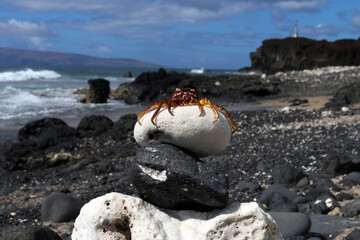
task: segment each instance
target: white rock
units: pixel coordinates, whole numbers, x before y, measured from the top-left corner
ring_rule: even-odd
[[[110,193],[103,196],[96,198],[85,204],[75,222],[71,240],[103,240],[134,239],[138,240],[157,239],[175,240],[230,239],[283,239],[279,232],[279,228],[270,215],[266,214],[255,202],[249,203],[239,203],[227,208],[210,213],[189,211],[160,210],[152,205],[138,198],[125,195],[118,193]]]
[[[154,111],[148,112],[140,121],[141,125],[137,122],[134,129],[134,137],[137,143],[144,147],[156,143],[169,143],[185,149],[199,157],[206,157],[223,151],[228,145],[230,141],[232,130],[230,123],[220,110],[218,111],[219,115],[218,121],[214,122],[215,116],[212,110],[207,107],[203,107],[203,112],[200,117],[200,111],[198,106],[184,106],[182,107],[176,107],[171,109],[174,116],[171,115],[166,108],[161,110],[155,119],[156,127],[151,121]]]

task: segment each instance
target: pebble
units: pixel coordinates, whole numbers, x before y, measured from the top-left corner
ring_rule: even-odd
[[[83,205],[83,202],[69,195],[63,193],[57,192],[53,192],[44,199],[41,205],[41,217],[42,221],[63,222],[67,222],[72,220],[76,218],[80,210]]]
[[[311,224],[310,218],[305,214],[304,213],[288,212],[268,212],[273,218],[278,225],[282,235],[285,238],[287,238],[299,236],[303,236],[307,234],[310,228]]]
[[[294,201],[300,197],[294,192],[293,192],[286,188],[280,185],[271,185],[263,191],[260,197],[259,202],[264,204],[267,206],[267,210],[269,211],[278,212],[293,212],[297,211],[297,207]]]
[[[360,184],[360,172],[352,172],[350,173],[344,177],[344,180],[350,181],[356,183],[356,184]]]
[[[345,217],[357,217],[359,215],[360,211],[360,198],[358,198],[348,203],[341,207],[341,211]]]

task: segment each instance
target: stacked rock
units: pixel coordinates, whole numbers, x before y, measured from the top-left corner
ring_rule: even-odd
[[[218,173],[208,165],[198,158],[211,155],[225,149],[231,139],[231,126],[224,115],[219,115],[219,119],[214,123],[214,114],[210,108],[203,108],[204,113],[199,117],[199,106],[185,106],[172,109],[173,116],[167,111],[161,111],[156,118],[156,126],[151,121],[154,112],[149,112],[135,125],[134,134],[135,139],[142,147],[136,152],[136,164],[133,170],[133,182],[138,191],[140,198],[159,207],[171,209],[211,210],[226,207],[228,200],[228,177]]]
[[[199,117],[199,107],[195,105],[172,108],[171,112],[164,108],[153,118],[154,111],[149,111],[135,125],[134,134],[135,140],[143,147],[136,152],[136,162],[133,170],[133,181],[141,199],[117,193],[111,193],[97,198],[84,205],[75,223],[72,236],[72,240],[127,239],[252,239],[283,239],[276,222],[255,203],[235,203],[228,206],[228,178],[223,174],[219,174],[204,162],[200,158],[221,152],[228,146],[232,132],[232,127],[225,115],[219,112],[219,117],[215,122],[215,115],[211,108],[204,107]]]

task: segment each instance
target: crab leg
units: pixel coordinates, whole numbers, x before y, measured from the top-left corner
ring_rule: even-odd
[[[161,104],[163,102],[157,102],[153,104],[146,109],[141,112],[138,114],[137,115],[137,120],[140,125],[141,125],[140,121],[141,119],[146,113],[155,108],[158,108]]]
[[[230,115],[227,111],[226,109],[219,105],[214,103],[212,103],[206,98],[204,98],[200,100],[200,104],[203,106],[211,108],[215,115],[215,119],[214,122],[216,122],[217,121],[219,117],[217,111],[217,110],[222,111],[228,120],[231,125],[233,130],[232,132],[233,134],[236,130],[237,129],[235,124],[232,119]]]
[[[161,102],[160,103],[158,107],[154,113],[151,119],[151,122],[155,125],[156,125],[154,121],[154,120],[159,113],[159,112],[162,107],[162,105],[165,105],[165,109],[167,106],[169,109],[170,103],[171,102],[167,99],[166,99]]]

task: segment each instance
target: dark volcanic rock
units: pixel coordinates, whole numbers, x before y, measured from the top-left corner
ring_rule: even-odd
[[[334,176],[337,175],[341,174],[345,174],[356,171],[360,171],[360,151],[359,153],[357,149],[359,149],[359,145],[354,144],[354,145],[348,147],[340,153],[331,153],[326,157],[325,162],[327,169],[326,169],[328,173]]]
[[[146,201],[163,208],[176,209],[210,210],[216,208],[221,208],[226,206],[228,201],[228,181],[227,177],[217,174],[214,170],[204,163],[172,145],[163,144],[139,149],[136,154],[136,165],[134,166],[132,179],[139,193],[140,197]]]
[[[294,167],[286,164],[287,165],[276,165],[274,168],[273,172],[273,176],[274,184],[283,184],[287,186],[295,185],[297,182],[306,176],[301,169],[297,168]]]
[[[336,216],[324,215],[315,215],[310,217],[311,221],[311,227],[309,231],[310,232],[315,233],[319,233],[326,237],[326,239],[334,239],[339,235],[345,232],[347,228],[348,229],[351,228],[358,227],[360,223],[360,221],[348,218]]]
[[[360,211],[360,198],[358,198],[348,203],[342,207],[341,208],[341,212],[342,212],[344,216],[349,217],[357,217],[359,215]]]
[[[272,185],[270,186],[264,190],[260,197],[259,202],[264,204],[267,206],[267,210],[271,211],[282,212],[295,212],[297,211],[296,200],[300,197],[294,192],[293,192],[286,188],[281,186],[282,185]]]
[[[360,184],[360,172],[351,172],[351,173],[345,176],[344,179],[345,180],[356,183],[356,184]]]
[[[18,139],[21,143],[21,141],[31,140],[35,141],[38,146],[45,148],[51,145],[58,144],[57,140],[61,138],[67,138],[72,137],[77,135],[79,133],[75,129],[70,127],[62,120],[54,118],[45,118],[43,119],[34,121],[27,123],[24,127],[19,130],[18,135]]]
[[[58,192],[53,192],[43,200],[41,207],[41,217],[42,221],[63,222],[67,222],[75,219],[78,215],[82,206],[85,204],[78,199],[66,194]]]
[[[61,237],[55,233],[55,232],[50,229],[45,227],[35,226],[26,226],[25,228],[19,227],[13,229],[13,230],[0,238],[3,240],[61,240]]]
[[[16,163],[16,168],[23,168],[32,169],[40,166],[44,166],[44,162],[40,159],[39,161],[32,160],[36,157],[43,155],[43,151],[51,147],[59,149],[68,150],[73,148],[73,142],[79,135],[77,130],[68,126],[65,122],[59,119],[51,118],[47,118],[30,122],[18,131],[18,142],[15,142],[5,153],[7,160]],[[31,154],[32,158],[26,158]]]
[[[204,94],[207,98],[214,99],[219,99],[233,102],[255,97],[260,96],[272,95],[279,93],[278,82],[275,80],[269,81],[265,81],[258,76],[235,76],[227,75],[210,77],[202,75],[198,76],[190,75],[183,73],[171,72],[167,73],[164,69],[159,69],[159,72],[145,72],[138,76],[133,82],[120,84],[120,85],[111,95],[116,99],[123,100],[127,103],[132,104],[136,104],[140,103],[145,104],[151,104],[155,102],[164,100],[166,98],[170,99],[171,95],[176,88],[181,87],[190,87],[196,89],[200,98],[205,97],[200,95]]]
[[[273,72],[295,70],[310,69],[327,66],[345,66],[360,65],[360,40],[340,40],[333,42],[328,42],[325,40],[320,41],[304,38],[286,38],[284,39],[270,39],[263,41],[262,45],[254,52],[250,53],[250,56],[252,64],[251,69],[269,72]]]
[[[311,224],[310,218],[305,214],[303,213],[298,213],[278,212],[268,212],[273,218],[278,225],[283,237],[286,238],[299,236],[303,236],[307,234],[310,228]]]
[[[77,129],[78,129],[82,136],[98,136],[112,128],[113,124],[112,120],[105,116],[97,115],[92,115],[83,118],[78,125]]]
[[[360,103],[360,82],[356,82],[349,85],[343,87],[339,89],[329,103],[326,104],[326,107],[340,107],[345,106],[351,104],[355,104]]]
[[[89,102],[92,103],[106,103],[110,93],[110,83],[108,80],[102,79],[90,79],[89,81],[88,79],[89,89],[88,94]]]
[[[111,133],[111,135],[114,140],[125,139],[129,137],[129,132],[131,132],[131,134],[133,130],[137,120],[137,118],[136,114],[126,114],[128,115],[121,116],[119,120],[114,123]]]

